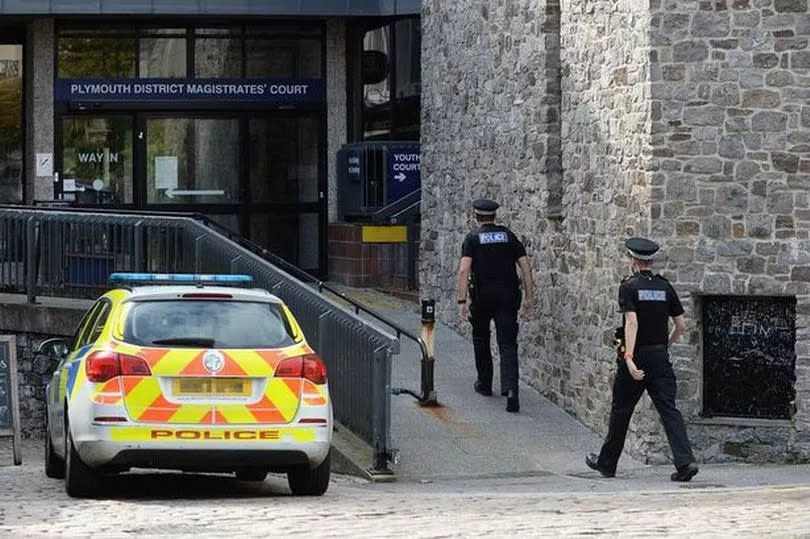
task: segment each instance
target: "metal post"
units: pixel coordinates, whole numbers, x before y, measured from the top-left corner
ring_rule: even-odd
[[[427,356],[422,358],[421,367],[421,377],[422,381],[421,386],[422,392],[420,403],[423,406],[432,406],[437,404],[437,397],[434,385],[434,369],[435,359],[434,352],[435,330],[435,300],[431,299],[424,299],[421,303],[422,338],[426,345],[428,353]]]
[[[25,273],[27,301],[32,304],[36,302],[36,276],[35,229],[36,223],[34,217],[29,217],[26,221],[25,229],[26,235],[26,246]]]
[[[394,458],[389,446],[390,426],[390,383],[386,378],[390,361],[389,351],[384,347],[380,347],[373,353],[372,378],[372,433],[373,463],[369,473],[376,475],[393,475],[388,464]]]
[[[199,236],[195,238],[195,261],[194,263],[195,273],[199,274],[202,273],[202,268],[203,244],[204,236]]]
[[[142,230],[142,221],[138,221],[133,228],[134,256],[134,271],[139,272],[144,270],[144,240]]]

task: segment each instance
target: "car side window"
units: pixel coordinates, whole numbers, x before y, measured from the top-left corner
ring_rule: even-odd
[[[92,329],[89,334],[89,337],[86,339],[84,344],[93,343],[99,338],[105,326],[111,310],[111,302],[107,300],[104,300],[98,314],[93,322]]]
[[[71,352],[77,350],[81,345],[81,337],[86,331],[89,324],[94,317],[101,305],[101,302],[96,302],[86,313],[81,320],[71,342],[70,348]]]

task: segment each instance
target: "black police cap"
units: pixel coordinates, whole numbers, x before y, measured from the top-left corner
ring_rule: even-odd
[[[484,216],[495,215],[499,205],[497,202],[487,199],[478,199],[473,202],[473,206],[475,213]]]
[[[645,238],[633,237],[626,240],[625,246],[629,255],[634,258],[643,261],[650,261],[661,247],[657,243]]]

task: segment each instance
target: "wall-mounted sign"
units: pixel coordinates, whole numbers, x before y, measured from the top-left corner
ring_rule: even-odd
[[[21,465],[21,431],[20,426],[16,356],[16,337],[12,336],[0,336],[0,437],[11,437],[13,441],[13,460],[15,465]]]
[[[168,102],[232,102],[279,104],[302,104],[323,103],[326,99],[326,88],[324,79],[285,80],[273,79],[56,79],[54,99],[60,102]]]
[[[421,161],[420,148],[416,146],[402,146],[388,148],[387,167],[388,183],[386,203],[391,203],[416,190],[421,188]]]
[[[42,177],[53,176],[53,153],[35,153],[36,163],[36,177]]]

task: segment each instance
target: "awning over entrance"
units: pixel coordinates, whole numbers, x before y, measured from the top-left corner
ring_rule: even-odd
[[[252,0],[73,0],[69,2],[48,0],[0,0],[0,14],[14,14],[87,15],[94,14],[117,15],[272,15],[307,16],[383,16],[420,14],[421,0],[275,0],[271,2]]]

